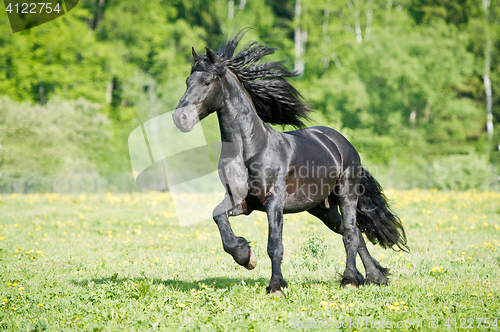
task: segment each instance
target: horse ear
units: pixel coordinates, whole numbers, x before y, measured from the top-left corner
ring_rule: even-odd
[[[197,61],[201,58],[200,55],[198,55],[194,49],[194,47],[192,47],[192,54],[195,62],[196,61]]]
[[[207,46],[206,49],[206,55],[208,59],[211,63],[215,64],[216,60],[215,59],[215,55]]]

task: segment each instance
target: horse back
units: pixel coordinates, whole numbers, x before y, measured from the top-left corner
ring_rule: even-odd
[[[326,154],[331,156],[340,169],[346,169],[349,167],[357,167],[361,165],[359,155],[353,145],[340,133],[334,129],[323,126],[316,126],[288,132],[284,133],[290,135],[298,148],[303,150],[300,152],[303,153],[306,158],[315,158],[314,155],[321,154]]]

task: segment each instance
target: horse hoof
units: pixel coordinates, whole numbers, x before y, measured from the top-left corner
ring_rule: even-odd
[[[348,283],[344,285],[344,288],[349,289],[356,289],[359,287],[351,283]]]
[[[251,248],[250,251],[250,257],[249,261],[247,265],[245,265],[245,268],[249,270],[253,270],[256,267],[257,263],[257,259],[255,254]]]
[[[284,296],[284,295],[283,291],[279,290],[277,290],[272,292],[271,291],[270,296],[273,296],[280,297]]]

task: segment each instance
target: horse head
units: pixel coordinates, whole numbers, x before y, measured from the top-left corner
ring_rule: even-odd
[[[183,132],[188,132],[192,130],[193,126],[204,118],[222,107],[223,101],[221,75],[218,74],[217,68],[221,66],[217,63],[216,56],[210,49],[206,48],[206,56],[201,56],[197,54],[193,47],[192,52],[194,61],[193,69],[190,76],[186,80],[187,89],[176,108],[173,115],[173,121],[177,128]]]

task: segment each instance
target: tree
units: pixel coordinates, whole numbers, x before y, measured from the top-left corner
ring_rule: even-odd
[[[51,100],[45,105],[33,104],[29,102],[19,103],[2,96],[0,100],[0,141],[2,145],[2,152],[0,156],[0,170],[13,176],[21,176],[27,173],[43,175],[51,175],[66,171],[93,169],[97,166],[102,165],[111,136],[108,119],[100,113],[100,105],[80,99],[71,101],[63,101],[57,98]]]

